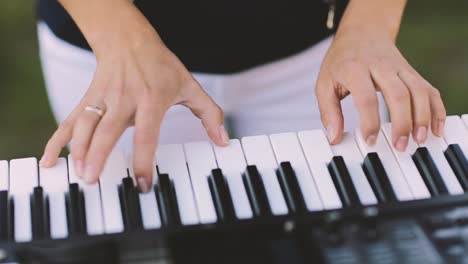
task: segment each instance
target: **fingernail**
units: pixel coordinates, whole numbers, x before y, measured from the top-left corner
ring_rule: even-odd
[[[229,145],[229,136],[227,131],[225,127],[223,126],[225,125],[221,125],[219,128],[219,133],[221,140],[224,145]]]
[[[335,140],[337,131],[335,127],[332,125],[331,125],[326,128],[327,131],[327,135],[329,142],[333,142]]]
[[[427,137],[427,128],[423,126],[418,128],[417,127],[416,136],[416,140],[418,143],[422,143],[425,142],[425,141]]]
[[[96,177],[97,172],[96,171],[95,167],[92,165],[87,165],[84,172],[83,177],[84,180],[89,183],[93,182]]]
[[[149,192],[150,190],[149,185],[147,183],[146,179],[143,177],[137,177],[137,183],[139,188],[141,192]]]
[[[437,133],[439,136],[443,136],[444,133],[445,123],[444,121],[438,121],[437,124]]]
[[[372,146],[376,144],[377,136],[375,135],[371,135],[367,137],[366,141],[367,145]]]
[[[81,178],[83,175],[83,162],[80,160],[76,160],[75,163],[75,171],[78,177]]]
[[[395,148],[399,151],[404,152],[406,149],[408,143],[408,139],[409,140],[407,136],[403,136],[399,138],[395,144]]]
[[[41,158],[39,162],[39,164],[41,167],[45,166],[49,158],[50,157],[46,154],[44,154]]]

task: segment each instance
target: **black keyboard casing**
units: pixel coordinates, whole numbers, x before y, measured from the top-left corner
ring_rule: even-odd
[[[442,196],[425,200],[402,202],[393,202],[376,206],[364,206],[296,215],[261,217],[255,219],[205,225],[181,226],[170,226],[155,230],[136,230],[118,234],[76,237],[58,240],[44,240],[25,243],[0,242],[0,256],[3,263],[15,261],[22,263],[160,263],[239,263],[361,263],[365,262],[380,263],[413,263],[419,260],[428,263],[456,263],[468,260],[462,253],[454,254],[454,247],[468,247],[462,231],[458,237],[433,238],[433,234],[443,229],[457,228],[464,231],[465,219],[468,228],[468,203],[468,194],[452,196]]]

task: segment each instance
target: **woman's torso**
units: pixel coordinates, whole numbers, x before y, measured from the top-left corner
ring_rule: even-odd
[[[156,29],[168,47],[177,55],[190,71],[195,72],[224,73],[231,73],[241,71],[268,62],[280,59],[301,51],[313,45],[333,33],[326,25],[330,4],[323,0],[293,0],[289,1],[269,0],[253,0],[223,1],[208,0],[202,1],[186,1],[178,0],[164,1],[136,0],[135,4],[143,13]],[[71,18],[56,0],[38,0],[38,13],[40,19],[45,21],[57,36],[70,43],[83,48],[90,49],[88,45]],[[336,0],[335,24],[337,24],[347,3],[347,0]]]

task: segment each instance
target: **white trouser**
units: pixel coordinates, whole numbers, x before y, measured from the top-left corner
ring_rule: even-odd
[[[314,89],[320,66],[326,52],[331,44],[332,38],[328,38],[308,49],[290,57],[263,65],[235,74],[217,74],[193,73],[194,77],[214,100],[224,111],[232,137],[238,137],[322,128],[319,111]],[[38,23],[38,32],[41,62],[50,103],[57,122],[63,121],[74,108],[85,93],[91,81],[96,68],[96,61],[93,53],[70,44],[56,37],[45,23]],[[173,106],[165,115],[160,134],[160,144],[175,143],[181,143],[208,139],[201,122],[184,106]],[[358,126],[359,119],[351,98],[349,97],[342,101],[343,112],[345,116],[345,129],[349,131]],[[128,153],[132,153],[132,144],[133,128],[128,128],[119,141],[118,146],[122,148]],[[387,120],[386,111],[382,98],[379,97],[382,120]]]

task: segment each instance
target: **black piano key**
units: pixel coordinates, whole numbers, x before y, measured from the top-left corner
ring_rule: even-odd
[[[8,227],[8,239],[9,241],[13,241],[14,239],[14,229],[15,231],[14,222],[14,209],[15,203],[14,205],[14,200],[11,196],[9,199],[8,206],[9,206],[8,211],[9,215],[8,220],[9,220]]]
[[[47,197],[45,197],[44,202],[44,220],[45,218],[44,230],[45,238],[51,238],[50,218],[50,211],[49,198]]]
[[[448,194],[448,190],[429,152],[427,148],[423,147],[419,147],[413,155],[412,158],[425,183],[429,190],[432,196],[435,196],[444,194]]]
[[[33,239],[44,239],[49,237],[48,229],[49,231],[48,224],[49,226],[48,219],[48,213],[44,195],[42,187],[35,187],[32,194],[30,198],[31,208],[31,215],[32,233]]]
[[[468,161],[462,150],[458,144],[450,144],[444,154],[445,156],[458,179],[464,191],[468,191]]]
[[[234,207],[228,184],[225,178],[221,169],[213,169],[212,174],[208,177],[208,181],[210,190],[219,222],[227,222],[232,221],[236,219]]]
[[[363,165],[363,169],[372,188],[379,202],[386,202],[397,201],[397,198],[392,187],[387,174],[381,161],[377,153],[372,152],[365,157]]]
[[[10,238],[8,236],[9,230],[9,200],[8,191],[4,190],[0,192],[0,241],[6,241]]]
[[[132,178],[127,177],[123,179],[122,183],[119,187],[119,195],[122,213],[125,229],[128,231],[137,229],[142,229],[143,225],[141,215],[139,199],[138,195],[138,191],[134,185]]]
[[[180,225],[181,223],[180,215],[177,201],[175,189],[173,183],[170,179],[168,174],[159,174],[158,179],[158,183],[154,188],[160,214],[161,221],[163,226],[167,226]]]
[[[252,209],[255,216],[268,216],[272,214],[271,209],[262,178],[258,171],[257,167],[253,165],[249,165],[243,175],[243,180]]]
[[[307,207],[304,199],[295,173],[290,163],[291,162],[281,162],[279,167],[277,171],[277,175],[279,183],[283,193],[287,205],[290,212],[295,213],[302,213],[307,211]]]
[[[335,156],[331,161],[328,166],[329,171],[335,186],[342,202],[344,207],[357,206],[361,204],[359,197],[352,181],[351,176],[345,163],[344,159],[340,156]]]
[[[66,195],[66,208],[67,214],[68,232],[71,237],[78,235],[86,235],[86,220],[84,200],[84,194],[80,189],[78,183],[73,183],[69,185],[69,191]]]

